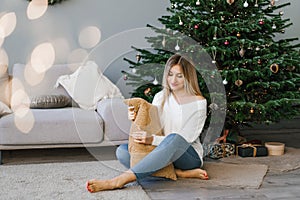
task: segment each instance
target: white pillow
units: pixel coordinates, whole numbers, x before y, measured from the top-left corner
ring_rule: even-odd
[[[0,117],[4,116],[4,115],[12,113],[12,112],[8,106],[1,101],[0,102]]]
[[[113,84],[110,80],[101,73],[99,73],[99,69],[97,64],[93,61],[89,61],[84,65],[80,66],[73,74],[60,76],[57,80],[55,87],[59,87],[59,84],[63,86],[68,93],[79,106],[81,108],[88,110],[96,109],[97,102],[105,98],[112,98],[116,97],[123,98],[123,96],[117,86]]]

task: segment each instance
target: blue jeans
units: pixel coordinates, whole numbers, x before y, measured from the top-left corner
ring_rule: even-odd
[[[202,166],[202,161],[197,153],[191,145],[181,136],[177,134],[170,134],[151,152],[141,160],[141,161],[131,168],[131,170],[135,175],[138,181],[139,180],[146,177],[161,169],[172,162],[175,168],[185,170],[198,168]],[[128,151],[128,144],[123,144],[118,147],[116,151],[116,155],[121,164],[130,169],[130,155]]]

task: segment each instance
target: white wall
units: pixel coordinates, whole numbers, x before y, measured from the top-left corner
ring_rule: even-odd
[[[120,87],[124,91],[132,90],[125,85],[125,81],[122,78],[121,69],[127,69],[127,63],[122,60],[125,55],[129,55],[134,59],[135,53],[131,50],[130,46],[143,47],[147,46],[144,39],[145,34],[150,34],[145,28],[147,23],[157,26],[161,26],[157,19],[167,13],[166,8],[170,2],[166,0],[127,0],[123,1],[119,0],[68,0],[60,4],[49,6],[45,14],[40,18],[33,20],[29,20],[26,14],[28,4],[28,0],[1,0],[0,5],[0,17],[9,12],[15,12],[17,17],[17,24],[13,33],[5,38],[1,48],[5,51],[8,56],[9,68],[15,63],[27,63],[34,48],[38,45],[45,42],[51,42],[55,49],[56,54],[55,63],[61,63],[81,61],[84,55],[76,52],[83,52],[89,55],[89,58],[96,60],[107,76]],[[300,15],[299,11],[300,5],[300,0],[279,0],[275,3],[287,2],[291,2],[292,5],[284,10],[284,18],[291,18],[294,25],[287,30],[285,34],[279,34],[276,38],[293,37],[299,37],[300,30]],[[89,26],[95,26],[99,28],[101,32],[101,40],[98,46],[88,49],[81,48],[78,39],[81,30]]]

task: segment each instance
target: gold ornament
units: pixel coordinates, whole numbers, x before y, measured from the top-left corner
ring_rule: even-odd
[[[227,3],[230,5],[234,3],[234,0],[227,0]]]
[[[239,37],[242,35],[238,32],[236,36]]]
[[[252,114],[254,113],[254,109],[252,107],[250,110],[251,115]]]
[[[287,69],[289,71],[293,71],[295,68],[295,66],[288,66]]]
[[[275,63],[270,66],[270,70],[274,73],[277,73],[279,70],[279,65]]]
[[[235,81],[235,85],[239,87],[243,84],[243,81],[239,79]]]

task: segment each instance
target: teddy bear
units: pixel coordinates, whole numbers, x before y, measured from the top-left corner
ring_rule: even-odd
[[[132,167],[137,163],[156,147],[153,145],[139,144],[141,143],[134,142],[132,135],[142,131],[143,132],[150,136],[153,135],[163,135],[162,127],[160,121],[157,107],[149,103],[145,100],[141,98],[137,97],[136,98],[124,99],[124,103],[129,106],[133,106],[134,111],[136,112],[136,116],[134,121],[132,121],[129,137],[128,148],[131,157],[130,160],[130,166]],[[174,167],[171,162],[169,165],[152,174],[152,176],[163,177],[168,178],[173,180],[177,180],[177,178]]]

